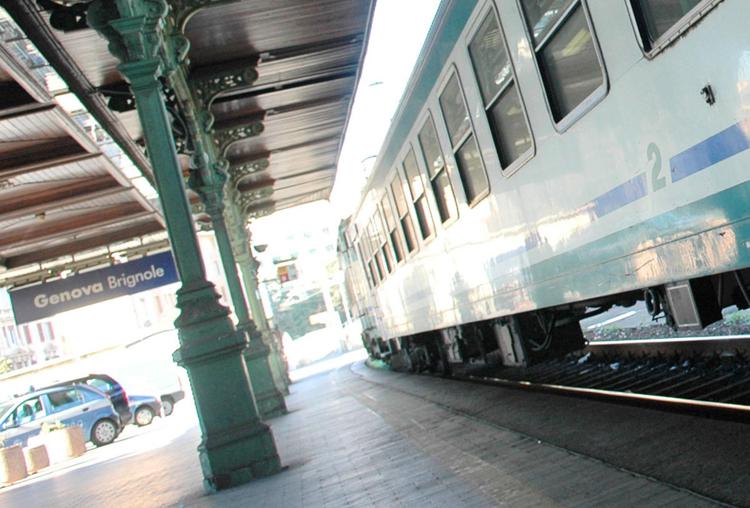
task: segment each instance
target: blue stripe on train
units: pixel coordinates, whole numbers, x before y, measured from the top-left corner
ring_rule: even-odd
[[[620,208],[645,196],[647,193],[646,173],[642,173],[622,184],[621,184],[602,195],[596,198],[590,203],[592,210],[596,217],[600,218]]]
[[[678,154],[670,158],[670,165],[672,182],[676,182],[750,148],[750,118],[737,123]]]

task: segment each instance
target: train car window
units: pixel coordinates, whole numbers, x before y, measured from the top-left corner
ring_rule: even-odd
[[[463,186],[470,204],[477,202],[489,188],[489,181],[484,168],[469,120],[469,115],[458,80],[457,76],[454,72],[439,97],[439,102],[442,113],[445,120]]]
[[[385,278],[386,273],[384,263],[381,252],[377,251],[374,258],[376,262],[376,266],[378,275],[378,279],[382,282]]]
[[[380,252],[381,252],[387,272],[392,273],[394,265],[393,256],[384,227],[382,214],[380,208],[378,207],[375,218]]]
[[[410,213],[408,208],[401,181],[398,173],[392,181],[390,186],[392,191],[397,213],[405,238],[407,251],[410,253],[416,249],[417,245],[416,234]]]
[[[530,131],[521,98],[515,82],[514,72],[510,61],[497,17],[494,10],[490,10],[469,44],[469,53],[478,82],[502,168],[507,169],[523,155],[529,155],[533,147]]]
[[[560,122],[580,106],[588,105],[590,100],[595,100],[605,95],[606,79],[604,68],[595,39],[584,0],[519,0],[533,42],[533,46],[549,105],[554,121],[561,127]]]
[[[376,269],[375,264],[373,259],[370,259],[368,263],[369,270],[369,274],[371,279],[371,283],[373,287],[377,287],[378,279],[376,275]]]
[[[365,275],[368,283],[371,288],[375,286],[371,271],[370,270],[369,263],[366,261],[365,250],[362,239],[359,239],[356,244],[356,248],[359,254],[359,258],[361,262],[362,268]]]
[[[457,78],[453,75],[440,96],[439,102],[446,122],[451,142],[455,146],[470,130],[469,116]]]
[[[379,249],[379,241],[376,226],[373,216],[368,223],[368,234],[370,251],[370,255],[374,263],[375,272],[377,276],[377,281],[380,282],[385,278],[385,271],[384,262],[381,256],[381,253]]]
[[[417,217],[417,221],[422,239],[430,238],[434,232],[434,227],[422,179],[422,176],[413,149],[410,149],[403,161],[403,165],[407,179],[408,186],[411,194]]]
[[[427,119],[417,137],[428,172],[430,182],[437,204],[440,219],[443,224],[458,216],[458,211],[454,193],[447,172],[445,162],[431,115]]]
[[[391,241],[393,247],[396,263],[401,262],[404,258],[404,247],[402,238],[399,233],[397,227],[397,222],[391,205],[386,194],[381,201],[381,207],[385,221],[387,233]]]
[[[712,6],[716,4],[718,0],[629,0],[643,48],[647,53],[654,53],[672,42],[677,35],[683,30],[694,23]]]

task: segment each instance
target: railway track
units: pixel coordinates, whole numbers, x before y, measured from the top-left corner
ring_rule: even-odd
[[[592,342],[583,351],[565,358],[540,363],[524,368],[513,368],[494,366],[469,367],[455,376],[469,381],[603,399],[722,417],[750,421],[750,335],[738,336],[606,341]]]

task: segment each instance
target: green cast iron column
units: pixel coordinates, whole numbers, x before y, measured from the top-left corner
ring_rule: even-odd
[[[261,333],[270,351],[269,356],[269,362],[271,365],[275,383],[279,390],[288,394],[290,381],[289,382],[287,366],[282,357],[281,346],[268,326],[260,299],[258,298],[257,273],[257,262],[252,256],[249,251],[238,254],[237,259],[243,278],[248,296],[251,302],[255,300],[255,309],[251,303],[252,316],[262,316],[262,322],[266,325],[261,329]]]
[[[248,369],[257,407],[263,419],[269,419],[287,412],[283,395],[276,385],[270,362],[269,349],[262,339],[261,334],[250,317],[232,249],[231,241],[224,218],[223,185],[197,187],[196,189],[202,200],[211,219],[223,266],[228,287],[238,321],[237,329],[246,333],[250,343],[243,353]]]
[[[243,216],[237,209],[236,203],[230,201],[228,213],[231,218],[235,239],[235,256],[241,272],[252,316],[269,351],[268,360],[276,387],[281,393],[289,394],[289,381],[287,365],[283,359],[282,346],[270,330],[263,306],[258,293],[258,283],[257,274],[258,264],[251,252],[248,232],[246,231]]]
[[[109,40],[112,53],[121,60],[120,71],[130,82],[147,145],[174,255],[182,286],[177,292],[177,303],[180,313],[175,323],[179,333],[180,346],[174,356],[176,362],[186,368],[194,395],[202,437],[198,450],[207,491],[236,486],[257,477],[273,474],[280,470],[280,462],[271,431],[259,418],[242,353],[248,344],[245,334],[234,329],[226,308],[220,305],[213,285],[207,280],[190,213],[159,78],[165,71],[166,56],[160,27],[168,11],[166,2],[151,0],[94,0],[87,13],[88,23]]]

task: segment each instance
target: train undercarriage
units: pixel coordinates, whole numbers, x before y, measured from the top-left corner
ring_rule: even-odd
[[[431,372],[446,375],[463,372],[467,367],[476,366],[528,367],[550,360],[562,358],[572,352],[582,350],[587,344],[580,324],[581,320],[606,312],[615,306],[630,307],[639,302],[644,302],[646,310],[653,320],[667,325],[675,331],[698,330],[722,319],[722,309],[733,306],[742,309],[750,308],[750,269],[743,269],[650,287],[559,306],[459,325],[386,340],[365,334],[363,339],[372,357],[386,361],[395,370],[415,372]]]

